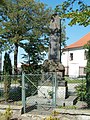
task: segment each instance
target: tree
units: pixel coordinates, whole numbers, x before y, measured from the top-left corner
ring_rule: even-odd
[[[10,75],[12,75],[12,67],[10,58],[8,53],[5,53],[4,60],[3,72],[4,76],[4,93],[5,101],[9,101],[8,100],[10,96],[9,97],[10,91],[11,80]]]
[[[21,55],[23,55],[22,59],[23,57],[24,61],[24,62],[22,66],[25,68],[25,66],[27,66],[26,69],[28,66],[28,70],[26,70],[30,73],[35,73],[33,72],[37,71],[38,68],[41,68],[39,64],[37,64],[43,61],[41,60],[44,60],[45,53],[41,52],[47,49],[47,47],[43,46],[46,44],[43,45],[42,43],[44,42],[40,42],[38,41],[40,40],[36,39],[37,42],[34,41],[36,40],[23,44],[22,45],[26,53]],[[26,64],[28,65],[25,65]]]
[[[38,38],[45,38],[48,30],[48,25],[50,18],[51,14],[51,10],[48,8],[46,8],[44,4],[40,2],[36,2],[35,0],[5,0],[5,4],[1,6],[1,10],[0,8],[1,13],[1,17],[0,36],[1,42],[3,42],[3,47],[4,45],[5,49],[11,49],[11,51],[14,50],[14,70],[16,75],[17,73],[17,63],[18,47],[20,46],[20,42],[24,41],[22,40],[26,40],[30,41]]]
[[[71,20],[69,24],[70,25],[72,26],[73,25],[77,24],[82,25],[86,27],[86,26],[90,25],[90,6],[84,3],[84,1],[78,0],[68,0],[64,2],[63,3],[62,5],[58,5],[55,9],[55,11],[57,11],[59,13],[62,18],[67,18],[71,19]],[[87,59],[86,74],[86,95],[88,107],[90,107],[90,42],[88,42],[88,44],[86,46],[87,50],[88,48]],[[77,5],[78,7],[76,8],[75,6]]]
[[[90,25],[90,6],[85,3],[84,4],[84,0],[68,0],[64,2],[62,3],[64,4],[56,6],[55,11],[59,12],[59,13],[61,17],[62,18],[66,18],[70,19],[70,21],[69,25],[72,25],[70,26],[77,24],[81,25],[86,26]]]
[[[0,0],[0,3],[1,5],[5,3],[5,1],[4,0]]]
[[[8,53],[5,53],[4,60],[3,72],[4,74],[7,73],[10,75],[12,75],[12,66],[10,57]]]
[[[87,60],[86,73],[86,100],[89,108],[90,106],[90,40],[85,46],[85,47],[87,50]]]

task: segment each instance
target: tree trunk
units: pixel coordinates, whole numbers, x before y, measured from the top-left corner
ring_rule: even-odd
[[[16,74],[17,76],[18,72],[17,65],[18,53],[18,45],[19,44],[15,43],[15,47],[14,56],[14,74]]]

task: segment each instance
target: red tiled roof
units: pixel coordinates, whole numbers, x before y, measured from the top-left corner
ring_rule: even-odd
[[[79,40],[70,45],[65,48],[65,49],[76,48],[83,47],[86,43],[87,45],[87,43],[90,39],[90,32],[87,34]]]

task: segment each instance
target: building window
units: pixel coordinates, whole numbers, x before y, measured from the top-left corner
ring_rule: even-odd
[[[89,51],[85,50],[84,53],[84,60],[88,59],[87,58],[87,52]]]
[[[73,53],[70,53],[70,60],[73,60]]]
[[[79,67],[79,75],[82,76],[86,75],[86,67]]]

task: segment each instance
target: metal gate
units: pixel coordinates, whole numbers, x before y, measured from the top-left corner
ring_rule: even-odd
[[[56,107],[56,90],[57,86],[56,79],[56,73],[50,73],[34,74],[28,74],[22,73],[22,101],[24,114],[26,112],[26,108],[29,107],[30,107],[31,110],[34,107],[36,107],[36,109],[41,110],[42,108],[47,110],[47,109],[51,108]]]

